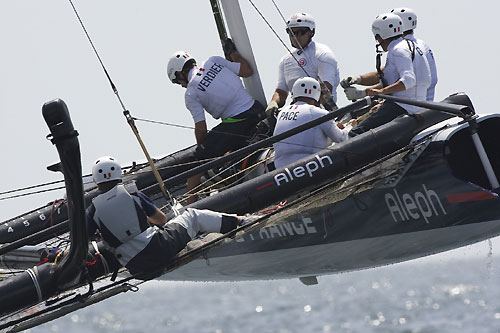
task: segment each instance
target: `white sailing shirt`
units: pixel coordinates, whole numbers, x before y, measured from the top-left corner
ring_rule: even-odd
[[[433,53],[427,43],[420,39],[415,38],[414,34],[409,34],[404,37],[413,41],[414,41],[423,52],[428,62],[430,68],[431,80],[430,86],[427,90],[426,101],[433,101],[435,93],[435,87],[438,81],[436,64]]]
[[[384,77],[389,85],[401,80],[407,90],[392,93],[392,95],[398,97],[426,101],[427,90],[431,82],[430,68],[426,58],[418,45],[401,38],[392,41],[388,46],[388,50],[386,62],[384,70]],[[400,103],[396,103],[402,107],[410,114],[415,112],[421,108],[414,106]],[[412,52],[414,57],[412,62]]]
[[[189,72],[188,77],[189,82],[185,94],[185,105],[191,113],[195,123],[205,120],[205,116],[204,111],[208,112],[214,119],[223,119],[235,116],[250,109],[254,103],[254,99],[250,95],[245,89],[238,75],[240,68],[240,63],[231,62],[219,56],[212,56],[199,67],[195,67]]]
[[[293,85],[297,79],[308,76],[306,72],[315,79],[329,82],[332,86],[332,96],[334,101],[337,102],[337,94],[336,89],[340,82],[338,64],[334,54],[326,45],[311,41],[304,50],[296,49],[292,52],[293,58],[291,54],[286,55],[280,60],[277,87],[276,88],[287,92],[291,92]]]
[[[281,168],[298,160],[320,151],[327,147],[327,137],[336,142],[340,142],[347,139],[349,128],[342,130],[338,128],[335,122],[331,120],[310,129],[278,142],[274,144],[275,156],[274,163],[277,168]],[[281,110],[278,115],[274,135],[276,135],[325,115],[329,112],[304,102],[297,102]]]

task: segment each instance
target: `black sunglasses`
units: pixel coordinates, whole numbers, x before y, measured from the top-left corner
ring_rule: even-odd
[[[297,36],[301,36],[306,34],[306,33],[310,31],[309,29],[305,28],[306,29],[301,29],[294,31],[293,31],[289,28],[286,29],[287,34],[292,35],[292,34]]]

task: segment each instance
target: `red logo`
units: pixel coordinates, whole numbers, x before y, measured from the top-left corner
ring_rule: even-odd
[[[301,58],[299,61],[299,65],[302,67],[304,67],[307,63],[305,58]]]

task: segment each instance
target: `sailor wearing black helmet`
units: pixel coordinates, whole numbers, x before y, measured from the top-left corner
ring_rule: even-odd
[[[275,158],[274,163],[276,168],[281,168],[296,161],[326,148],[328,137],[334,142],[340,142],[347,139],[351,124],[345,127],[340,123],[331,120],[323,123],[315,127],[278,142],[274,144],[275,154]],[[297,79],[292,89],[293,104],[282,109],[277,116],[277,121],[274,133],[276,135],[325,115],[329,113],[326,110],[319,108],[320,88],[318,80],[308,77]]]
[[[228,40],[225,44],[226,57],[233,61],[230,61],[218,56],[212,56],[198,67],[195,59],[182,50],[173,54],[168,62],[167,71],[168,76],[174,84],[179,84],[186,89],[185,98],[185,104],[192,116],[195,124],[195,136],[198,147],[195,153],[195,159],[202,160],[222,156],[226,153],[243,147],[256,131],[256,124],[263,118],[264,107],[246,91],[239,77],[250,77],[253,72],[247,60],[238,53],[232,41]],[[205,118],[205,110],[214,118],[223,120],[220,124],[208,132]],[[187,184],[188,191],[195,189],[200,183],[201,174],[189,178]],[[191,195],[186,202],[191,203],[197,200],[197,195]]]
[[[427,90],[431,81],[430,67],[423,53],[413,41],[402,39],[403,31],[403,24],[399,16],[391,13],[385,13],[377,16],[372,25],[372,31],[378,43],[387,54],[385,66],[379,73],[373,72],[359,76],[350,76],[342,80],[341,84],[348,99],[353,100],[378,94],[392,95],[415,100],[426,100]],[[416,112],[419,108],[414,106],[386,101],[376,111],[369,114],[365,119],[352,129],[349,135],[354,136],[384,124],[399,116]],[[364,89],[353,87],[354,83],[371,87]]]
[[[180,215],[167,222],[165,214],[159,210],[149,198],[132,186],[128,188],[121,184],[121,167],[113,157],[106,156],[98,159],[92,169],[93,178],[101,193],[92,200],[92,204],[87,208],[87,232],[92,236],[98,228],[104,241],[112,248],[119,263],[129,269],[132,274],[141,273],[150,273],[169,264],[175,255],[183,249],[190,240],[200,232],[216,232],[225,233],[237,227],[244,220],[236,215],[223,214],[207,210],[188,209]]]
[[[337,99],[337,94],[336,90],[340,80],[339,75],[338,63],[335,56],[329,47],[323,44],[317,43],[312,40],[316,27],[314,18],[310,15],[306,13],[298,13],[291,16],[287,23],[286,31],[289,36],[291,45],[294,47],[292,54],[285,55],[281,60],[279,65],[278,80],[276,88],[271,100],[266,109],[266,115],[277,113],[278,108],[282,107],[285,103],[287,97],[297,79],[309,76],[314,78],[320,82],[324,83],[332,96],[334,103]]]

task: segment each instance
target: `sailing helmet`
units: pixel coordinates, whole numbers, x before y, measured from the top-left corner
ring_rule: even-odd
[[[403,34],[403,25],[402,21],[399,16],[392,13],[385,13],[377,16],[372,24],[372,31],[375,36],[378,35],[385,40]]]
[[[319,83],[316,79],[309,77],[302,77],[304,78],[297,79],[294,84],[292,88],[292,96],[294,99],[298,97],[306,97],[311,98],[318,102],[320,97],[321,92]]]
[[[170,58],[168,62],[167,69],[167,74],[169,78],[173,83],[176,78],[176,72],[181,71],[186,63],[190,60],[194,60],[187,52],[183,51],[176,51]]]
[[[97,184],[114,180],[121,180],[121,176],[122,172],[120,164],[112,157],[108,156],[104,156],[97,159],[92,169],[92,174],[94,182]]]
[[[297,13],[293,15],[292,15],[288,21],[287,22],[287,26],[288,28],[301,27],[306,27],[313,31],[315,30],[315,22],[314,18],[310,15],[306,13]]]
[[[404,32],[412,30],[416,28],[417,26],[417,16],[413,10],[409,8],[396,8],[391,10],[391,13],[398,15],[401,19],[403,23],[403,30]]]

